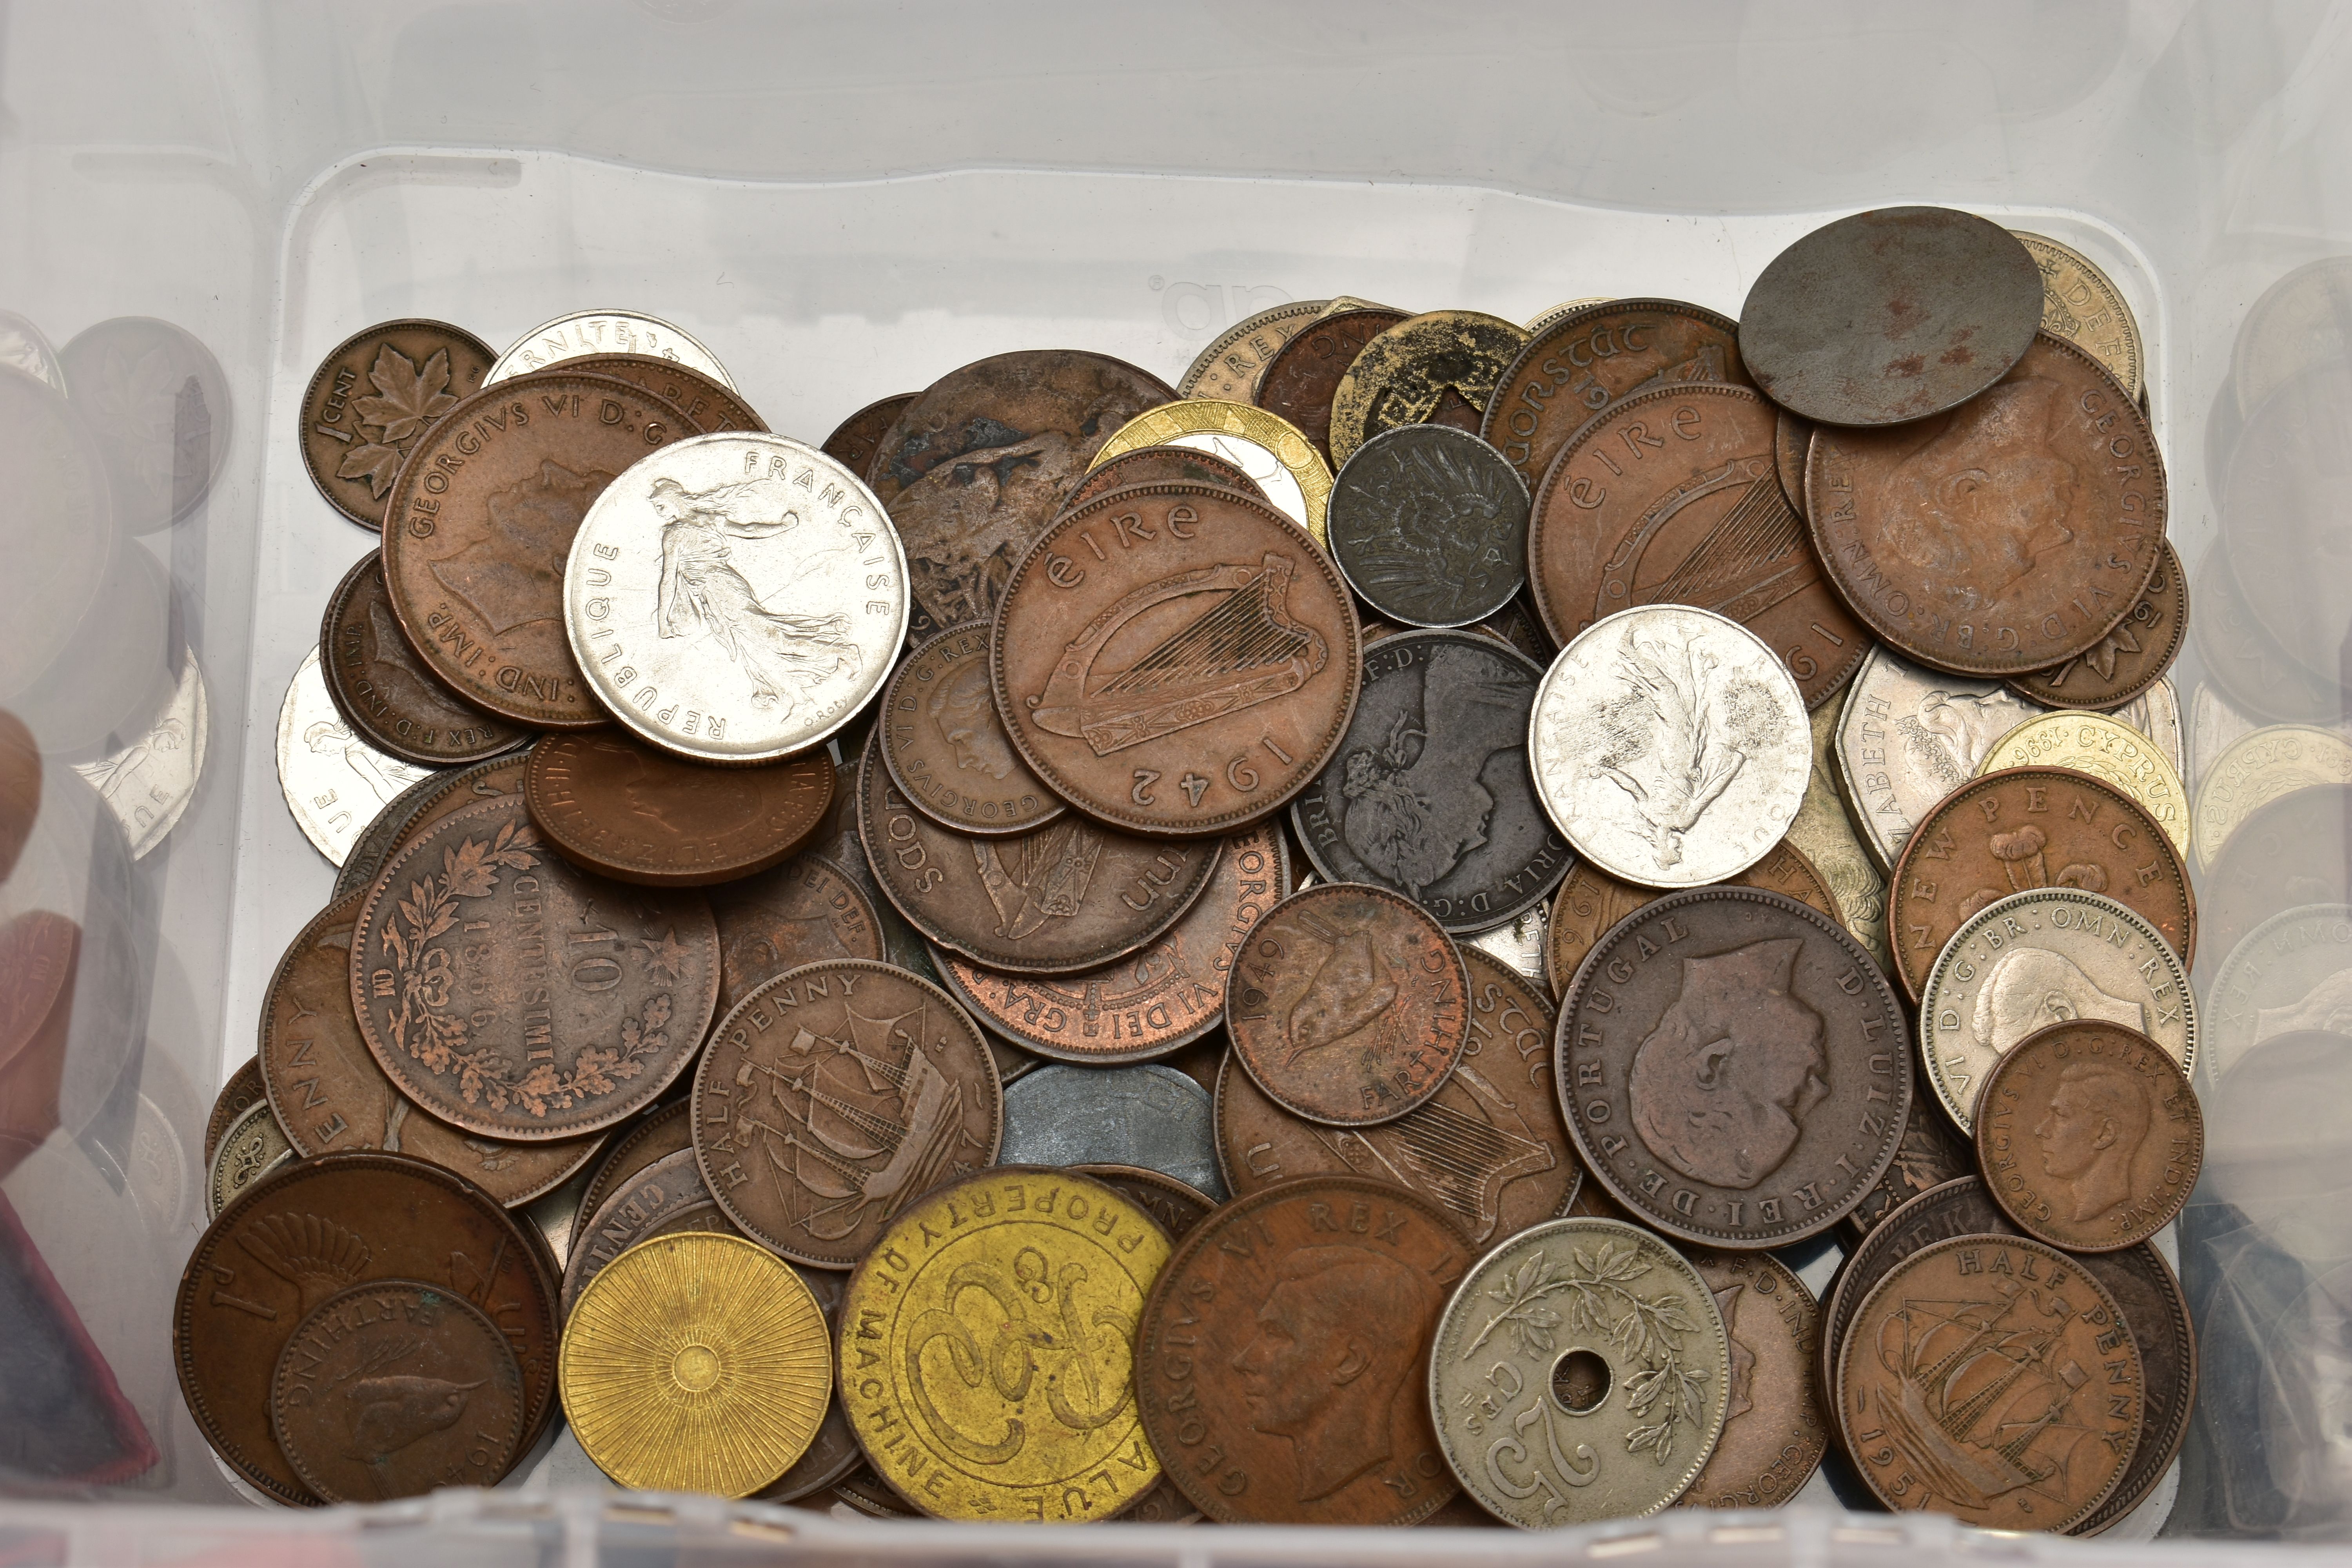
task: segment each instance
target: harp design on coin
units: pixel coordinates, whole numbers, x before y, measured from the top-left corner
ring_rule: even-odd
[[[1309,1125],[1312,1134],[1357,1174],[1394,1184],[1431,1198],[1461,1221],[1472,1242],[1485,1243],[1497,1227],[1502,1189],[1517,1179],[1553,1169],[1559,1163],[1551,1144],[1537,1138],[1508,1100],[1464,1062],[1455,1068],[1452,1081],[1467,1089],[1472,1108],[1461,1110],[1443,1095],[1390,1122],[1356,1131]]]
[[[1595,618],[1634,605],[1664,603],[1702,607],[1744,624],[1816,583],[1822,575],[1801,521],[1787,502],[1770,453],[1736,458],[1718,468],[1696,473],[1654,502],[1605,563],[1594,609]],[[1729,494],[1730,506],[1676,566],[1653,583],[1640,581],[1644,557],[1660,534],[1688,506]]]
[[[1329,658],[1325,637],[1291,618],[1286,600],[1297,564],[1286,555],[1269,552],[1257,563],[1226,563],[1197,569],[1138,588],[1098,615],[1066,649],[1042,694],[1026,699],[1031,721],[1048,732],[1086,740],[1097,756],[1104,756],[1296,691],[1323,668]],[[1187,622],[1131,656],[1123,645],[1138,639],[1121,636],[1155,609],[1197,596],[1211,600]],[[1153,631],[1165,623],[1161,614],[1147,621]]]
[[[982,882],[999,917],[995,933],[1001,938],[1018,941],[1040,930],[1051,920],[1073,917],[1082,906],[1103,846],[1101,834],[1083,823],[1066,820],[1006,843],[972,839],[970,846]]]

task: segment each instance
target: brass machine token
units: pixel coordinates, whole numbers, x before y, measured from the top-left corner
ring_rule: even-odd
[[[1194,447],[1235,464],[1257,485],[1271,504],[1306,530],[1318,544],[1328,546],[1327,514],[1334,480],[1332,471],[1306,434],[1281,416],[1247,403],[1213,397],[1191,397],[1143,411],[1113,433],[1095,454],[1088,471],[1129,452],[1153,447]]]
[[[2150,740],[2127,724],[2096,712],[2061,711],[2029,719],[2007,733],[1991,747],[1979,769],[1980,774],[2011,768],[2057,767],[2088,774],[2108,784],[2136,802],[2156,821],[2182,858],[2189,854],[2192,819],[2186,789],[2177,771]]]

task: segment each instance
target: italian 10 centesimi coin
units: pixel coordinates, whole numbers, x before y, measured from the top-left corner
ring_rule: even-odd
[[[784,437],[728,431],[677,443],[652,461],[639,461],[595,500],[572,542],[563,581],[563,623],[592,690],[624,723],[659,747],[716,763],[771,761],[811,747],[840,729],[880,687],[905,635],[908,607],[906,558],[888,516],[857,476],[821,452]]]
[[[1682,888],[1725,880],[1760,860],[1784,837],[1802,804],[1810,766],[1811,737],[1804,700],[1785,663],[1753,632],[1719,614],[1683,605],[1654,605],[1608,616],[1577,636],[1555,661],[1538,691],[1527,747],[1540,799],[1573,847],[1604,871],[1643,886]]]
[[[1528,488],[1500,454],[1474,434],[1438,425],[1411,425],[1385,431],[1360,445],[1334,482],[1329,516],[1329,546],[1352,587],[1379,613],[1412,626],[1462,626],[1496,614],[1511,602],[1527,578]]]
[[[583,310],[557,317],[522,334],[498,357],[482,382],[488,384],[541,371],[566,361],[597,355],[627,354],[674,360],[733,389],[732,379],[709,349],[681,329],[653,316],[625,310]]]

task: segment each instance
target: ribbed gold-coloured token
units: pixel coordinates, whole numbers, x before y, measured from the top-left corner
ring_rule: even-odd
[[[789,1265],[756,1244],[730,1236],[698,1232],[642,1242],[613,1260],[583,1291],[565,1326],[559,1358],[563,1410],[584,1452],[614,1481],[635,1489],[691,1491],[740,1499],[776,1480],[798,1460],[816,1434],[831,1396],[832,1365],[824,1318],[813,1294]]]
[[[1134,1335],[1145,1300],[1171,1250],[1165,1232],[1135,1203],[1103,1184],[1066,1170],[1007,1165],[936,1190],[905,1209],[853,1273],[839,1319],[842,1394],[854,1429],[877,1471],[909,1501],[935,1517],[1073,1523],[1110,1518],[1151,1489],[1161,1476],[1160,1461],[1145,1437],[1135,1395]]]
[[[2187,792],[2174,765],[2148,738],[2122,721],[2095,711],[2060,710],[2031,718],[2010,731],[1989,750],[1978,770],[1979,776],[1996,771],[2031,766],[2064,768],[2100,779],[2134,800],[2160,826],[2177,851],[2185,858],[2190,847],[2191,817]]]
[[[1150,408],[1118,428],[1094,456],[1088,472],[1128,452],[1149,447],[1180,446],[1202,450],[1236,464],[1259,485],[1269,500],[1328,549],[1327,509],[1334,475],[1307,435],[1281,416],[1249,404],[1213,397],[1192,397]]]

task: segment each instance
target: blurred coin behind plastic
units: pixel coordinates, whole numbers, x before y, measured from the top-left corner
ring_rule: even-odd
[[[2332,1030],[2306,1029],[2278,1035],[2249,1051],[2226,1070],[2206,1099],[2207,1151],[2203,1179],[2191,1206],[2228,1204],[2299,1258],[2335,1259],[2352,1256],[2352,1207],[2343,1201],[2352,1179],[2352,1130],[2341,1109],[2352,1093],[2352,1037]]]
[[[208,492],[226,460],[231,430],[231,403],[226,378],[218,361],[202,341],[176,324],[151,318],[120,317],[96,323],[68,342],[60,356],[70,396],[99,437],[113,480],[118,524],[126,532],[146,534],[186,518]]]
[[[174,588],[168,573],[152,552],[135,543],[124,544],[96,600],[47,668],[9,704],[31,730],[44,753],[88,761],[135,741],[161,716],[174,695],[181,661],[173,632]]]
[[[47,384],[14,369],[0,365],[0,492],[8,498],[0,513],[0,559],[7,563],[0,586],[0,704],[10,706],[53,665],[100,598],[121,547],[113,524],[111,488],[100,448],[78,408]]]
[[[26,318],[13,311],[0,310],[0,363],[24,372],[47,384],[61,395],[68,391],[63,371],[56,350],[37,325]]]
[[[37,745],[30,731],[14,713],[0,709],[0,883],[5,883],[13,873],[37,816],[41,792],[41,767]]]
[[[2352,475],[2352,369],[2334,363],[2315,367],[2282,384],[2249,414],[2231,460],[2227,488],[2218,493],[2221,555],[2253,622],[2268,635],[2269,643],[2304,674],[2326,685],[2342,684],[2347,635],[2352,632],[2352,521],[2344,514],[2343,493]]]

